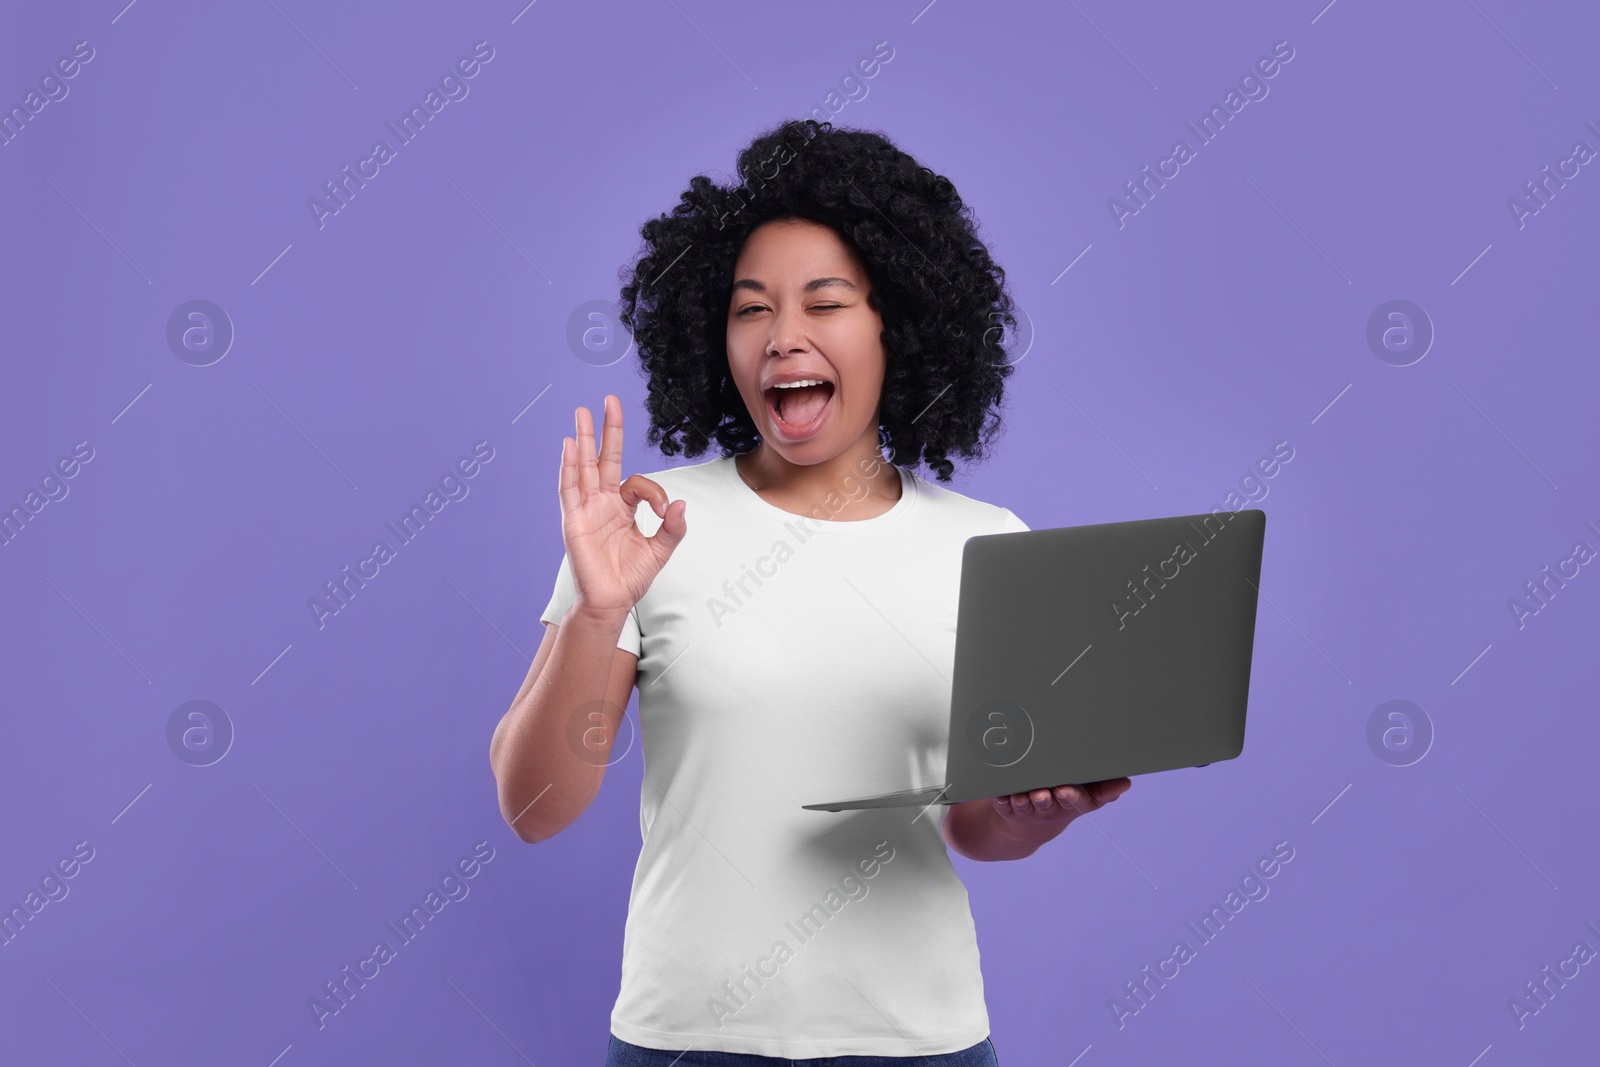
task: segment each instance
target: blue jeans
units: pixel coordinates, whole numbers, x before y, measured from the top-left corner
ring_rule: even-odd
[[[927,1056],[907,1056],[848,1055],[797,1060],[709,1050],[669,1051],[633,1045],[611,1035],[605,1067],[998,1067],[997,1055],[989,1038],[963,1051]]]

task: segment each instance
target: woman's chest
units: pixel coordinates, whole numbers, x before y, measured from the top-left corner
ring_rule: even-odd
[[[841,542],[817,534],[805,539],[778,523],[771,530],[682,554],[690,545],[687,539],[638,605],[642,652],[639,664],[641,695],[665,685],[704,715],[740,716],[739,708],[761,702],[823,709],[842,705],[931,708],[947,713],[958,601],[961,543],[948,540]]]

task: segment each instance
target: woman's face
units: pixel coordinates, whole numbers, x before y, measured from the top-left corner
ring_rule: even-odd
[[[881,339],[882,317],[868,302],[870,286],[862,262],[831,228],[804,220],[777,220],[758,227],[747,239],[736,262],[726,330],[726,344],[731,374],[764,443],[791,463],[809,465],[839,456],[869,433],[875,451],[886,358]],[[800,380],[820,381],[820,385],[777,389],[778,384]]]

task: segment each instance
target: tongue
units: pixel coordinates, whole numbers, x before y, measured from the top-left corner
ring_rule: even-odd
[[[821,385],[779,390],[777,402],[779,415],[784,421],[793,425],[806,425],[814,420],[826,404],[832,393],[832,386]]]

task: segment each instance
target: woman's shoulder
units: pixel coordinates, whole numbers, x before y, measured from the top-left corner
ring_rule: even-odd
[[[930,518],[982,532],[1007,532],[1029,529],[1012,510],[1004,506],[986,501],[959,491],[947,485],[925,479],[915,471],[903,468],[915,480],[916,488]]]
[[[718,456],[651,471],[636,472],[661,486],[670,501],[681,499],[692,501],[704,491],[725,485],[730,472],[731,458]],[[653,535],[663,520],[655,513],[648,501],[643,500],[636,506],[635,522],[647,536]]]
[[[725,481],[728,472],[727,467],[732,461],[730,457],[715,457],[684,463],[655,470],[637,472],[661,485],[672,496],[677,489],[691,490],[697,487],[715,484]]]

